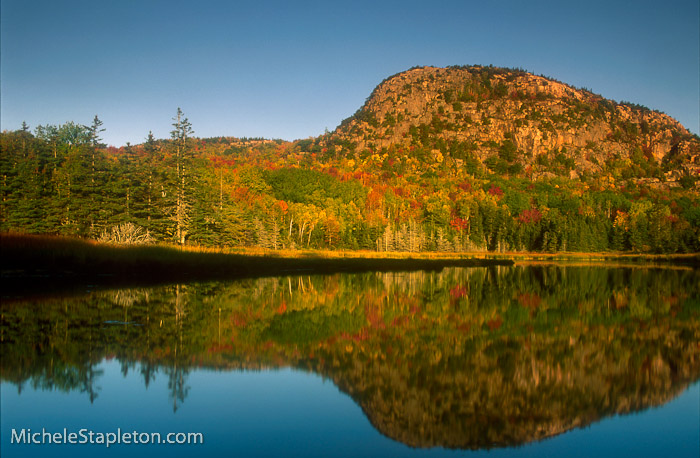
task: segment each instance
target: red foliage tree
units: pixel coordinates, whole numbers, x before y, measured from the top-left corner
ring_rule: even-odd
[[[491,185],[488,191],[489,194],[495,196],[500,197],[504,194],[502,190],[499,186]]]

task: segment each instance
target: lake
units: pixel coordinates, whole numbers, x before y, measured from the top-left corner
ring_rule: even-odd
[[[536,264],[448,269],[432,272],[375,272],[326,275],[304,275],[107,290],[88,286],[83,294],[3,299],[0,323],[1,456],[86,456],[108,451],[111,456],[191,455],[224,456],[621,456],[700,456],[700,270],[640,265]]]

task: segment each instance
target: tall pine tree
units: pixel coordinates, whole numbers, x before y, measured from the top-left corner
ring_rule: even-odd
[[[173,139],[174,157],[176,169],[176,200],[174,217],[176,226],[175,231],[175,236],[178,244],[184,245],[188,231],[190,216],[189,214],[191,206],[191,195],[189,191],[191,184],[191,177],[190,177],[192,165],[191,148],[188,141],[189,137],[193,134],[193,130],[188,120],[184,115],[181,109],[178,107],[176,115],[172,120],[176,121],[172,124],[174,128],[171,132],[171,138]]]

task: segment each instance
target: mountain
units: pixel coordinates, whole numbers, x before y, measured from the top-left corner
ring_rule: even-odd
[[[635,169],[635,177],[674,181],[686,174],[697,174],[700,169],[700,139],[668,115],[631,103],[615,103],[585,89],[578,89],[552,79],[518,70],[473,66],[444,68],[418,67],[389,77],[378,86],[360,109],[337,128],[331,139],[338,144],[350,144],[355,152],[406,147],[423,148],[433,157],[448,157],[456,167],[464,167],[466,157],[475,158],[494,172],[522,172],[517,164],[532,169],[527,173],[534,178],[562,171],[574,179],[583,173],[601,174],[606,172],[606,165],[616,161],[629,162]]]
[[[330,133],[297,141],[192,137],[192,126],[179,110],[172,139],[158,140],[150,136],[144,144],[105,149],[98,138],[101,122],[96,116],[92,128],[71,122],[60,125],[0,133],[0,231],[61,234],[120,242],[144,240],[213,246],[254,246],[272,249],[307,248],[388,251],[564,251],[595,252],[618,251],[673,253],[700,252],[700,139],[669,116],[638,105],[614,102],[588,91],[519,70],[476,66],[442,68],[420,67],[392,76],[380,83],[360,109]]]

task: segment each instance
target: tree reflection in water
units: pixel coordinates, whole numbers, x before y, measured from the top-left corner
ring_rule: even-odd
[[[123,374],[137,369],[147,387],[160,373],[167,378],[174,411],[185,401],[189,390],[188,375],[195,368],[256,369],[289,366],[311,371],[330,378],[359,404],[372,423],[385,435],[416,447],[484,448],[525,443],[589,424],[605,416],[639,410],[667,402],[700,376],[700,273],[696,270],[635,267],[565,266],[553,265],[452,269],[435,272],[341,274],[325,276],[294,276],[98,292],[83,296],[3,304],[0,324],[2,379],[16,384],[19,391],[28,383],[34,388],[84,391],[93,401],[99,392],[99,363],[106,358],[120,360]]]

